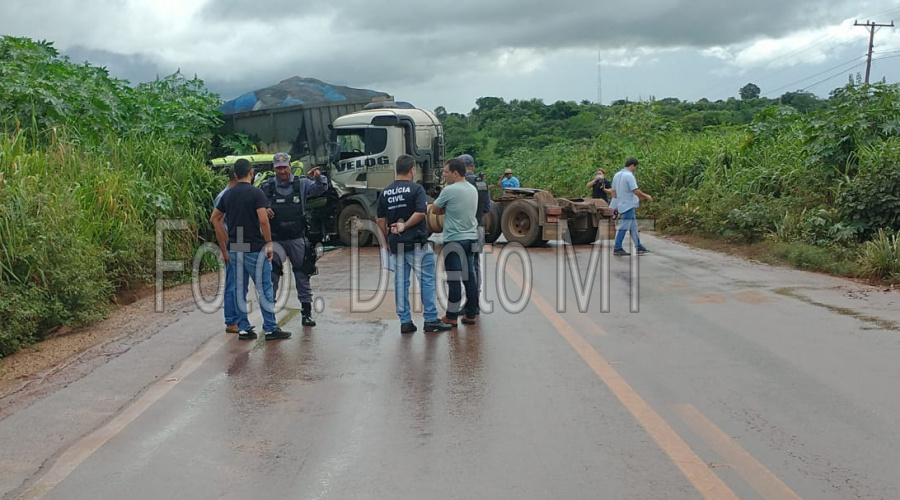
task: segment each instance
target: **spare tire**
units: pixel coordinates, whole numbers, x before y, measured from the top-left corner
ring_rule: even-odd
[[[539,224],[539,214],[536,201],[528,199],[522,199],[511,202],[506,208],[502,210],[501,225],[503,234],[508,242],[516,242],[521,244],[526,247],[536,245],[541,239],[541,228]]]

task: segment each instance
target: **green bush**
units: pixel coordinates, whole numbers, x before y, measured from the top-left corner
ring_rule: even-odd
[[[880,228],[873,239],[864,244],[860,253],[860,273],[866,277],[894,281],[900,281],[900,235],[895,232],[889,232]]]

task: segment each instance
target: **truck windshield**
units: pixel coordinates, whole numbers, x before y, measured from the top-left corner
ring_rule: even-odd
[[[340,152],[340,158],[345,159],[360,156],[381,153],[385,150],[387,141],[387,134],[386,130],[379,128],[365,128],[361,129],[341,129],[337,130],[337,142]]]

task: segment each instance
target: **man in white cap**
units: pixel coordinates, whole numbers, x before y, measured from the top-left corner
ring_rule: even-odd
[[[508,188],[519,188],[520,184],[519,180],[514,176],[511,169],[507,168],[502,176],[498,182],[498,186],[505,189]]]
[[[301,304],[301,322],[303,326],[315,326],[316,323],[312,317],[312,294],[310,282],[310,274],[314,274],[315,253],[307,237],[306,204],[307,197],[319,195],[328,189],[327,177],[321,174],[319,167],[312,168],[307,176],[301,177],[292,175],[289,154],[281,152],[274,155],[273,162],[275,177],[265,181],[260,187],[270,201],[271,228],[273,240],[283,248],[287,258],[290,262],[295,279],[298,297]],[[276,251],[273,260],[272,279],[274,290],[278,290],[280,279],[283,272],[281,258]]]

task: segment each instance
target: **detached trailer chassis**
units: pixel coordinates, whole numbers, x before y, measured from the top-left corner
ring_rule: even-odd
[[[612,221],[614,213],[602,199],[577,199],[557,198],[547,191],[538,189],[518,188],[505,189],[501,196],[494,198],[491,212],[485,216],[486,241],[493,244],[502,232],[508,242],[515,242],[527,247],[544,245],[551,240],[565,239],[560,222],[565,219],[569,237],[573,244],[588,244],[598,239],[598,229],[601,238],[607,239],[613,230]]]

